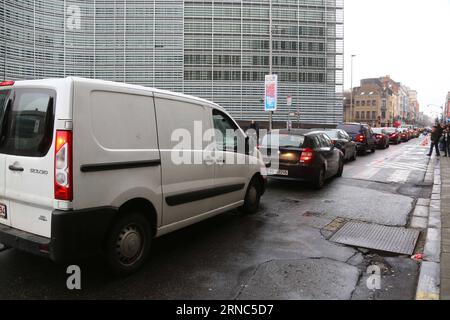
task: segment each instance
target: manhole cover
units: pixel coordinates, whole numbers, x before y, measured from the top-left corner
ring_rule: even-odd
[[[330,241],[356,247],[366,248],[381,251],[397,253],[399,254],[412,255],[420,233],[418,230],[384,226],[360,222],[351,221],[348,222],[330,238]]]

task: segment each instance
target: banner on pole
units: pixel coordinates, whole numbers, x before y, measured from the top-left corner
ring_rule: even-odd
[[[277,75],[266,75],[265,78],[265,111],[276,111],[277,109],[277,82],[278,78]]]

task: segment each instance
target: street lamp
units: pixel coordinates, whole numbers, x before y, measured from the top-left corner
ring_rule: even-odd
[[[437,120],[442,122],[443,122],[444,117],[443,114],[443,108],[444,110],[443,106],[439,106],[434,104],[428,104],[427,107],[434,107],[440,109],[440,113],[438,110],[437,115],[438,113]],[[439,119],[440,117],[440,120]]]
[[[350,122],[352,122],[354,118],[354,114],[353,99],[353,58],[357,56],[353,54],[351,56],[351,95],[350,100],[351,98],[350,105]]]

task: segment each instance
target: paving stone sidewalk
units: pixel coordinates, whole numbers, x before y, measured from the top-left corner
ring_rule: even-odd
[[[441,223],[442,227],[441,240],[441,277],[440,298],[443,300],[450,300],[450,158],[445,157],[441,157],[440,161],[441,167]]]

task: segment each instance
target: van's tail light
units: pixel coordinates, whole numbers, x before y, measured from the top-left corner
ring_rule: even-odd
[[[15,81],[9,80],[4,80],[6,81],[1,81],[0,83],[0,87],[3,86],[13,86],[15,83]]]
[[[376,136],[378,139],[382,139],[383,137],[383,135],[380,135],[380,134]]]
[[[72,131],[67,131],[57,130],[56,135],[55,153],[54,176],[54,195],[56,200],[73,201],[72,157]]]
[[[312,162],[313,158],[313,150],[308,148],[304,149],[303,150],[300,157],[300,162],[306,164],[308,164]]]
[[[364,135],[360,134],[356,136],[355,141],[358,142],[364,142],[365,139]]]

